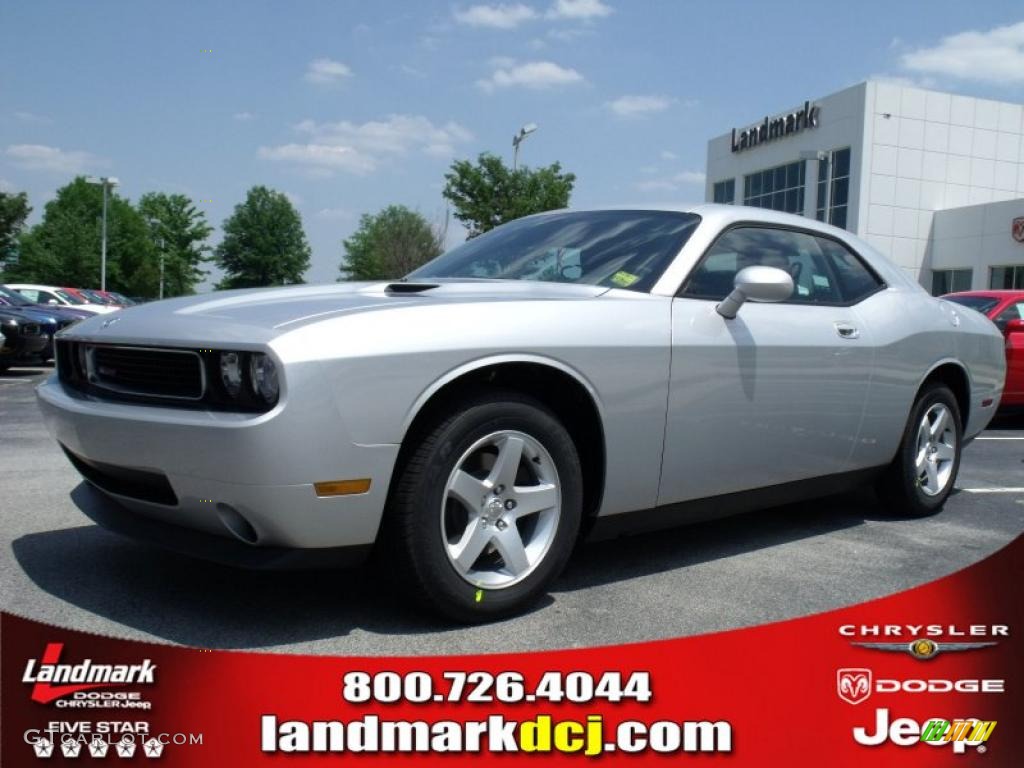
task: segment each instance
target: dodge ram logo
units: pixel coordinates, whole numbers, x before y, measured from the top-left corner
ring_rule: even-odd
[[[862,668],[846,668],[837,670],[837,693],[842,700],[854,705],[861,703],[870,696],[872,685],[872,673],[870,669]]]
[[[1012,220],[1012,236],[1014,240],[1024,243],[1024,217],[1017,217]]]

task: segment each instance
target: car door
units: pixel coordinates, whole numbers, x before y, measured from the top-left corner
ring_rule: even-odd
[[[672,306],[672,353],[665,442],[659,505],[771,486],[845,471],[859,431],[874,359],[870,336],[844,294],[832,262],[847,248],[835,240],[791,229],[745,223],[727,229],[705,253],[683,285]],[[758,264],[786,269],[794,279],[794,294],[784,303],[745,302],[734,319],[722,318],[714,308],[731,290],[735,274],[744,267]]]
[[[1007,324],[1012,320],[1019,320],[1024,319],[1024,297],[1012,301],[993,318],[993,322],[1006,336],[1006,373],[1003,398],[1006,403],[1019,404],[1024,396],[1024,332],[1006,333]]]

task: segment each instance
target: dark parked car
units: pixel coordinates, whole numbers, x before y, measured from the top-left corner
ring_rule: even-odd
[[[33,303],[18,292],[0,284],[0,308],[39,323],[50,341],[39,356],[44,363],[54,357],[54,347],[53,338],[55,333],[81,320],[92,316],[92,313],[78,309]]]
[[[11,366],[23,362],[30,362],[38,359],[48,343],[52,343],[41,324],[6,308],[0,308],[0,372],[5,371]]]

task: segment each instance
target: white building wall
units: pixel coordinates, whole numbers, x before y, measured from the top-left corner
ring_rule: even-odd
[[[992,266],[1024,265],[1024,244],[1013,239],[1011,229],[1013,218],[1024,217],[1024,198],[1007,201],[969,206],[937,212],[933,219],[930,267],[934,269],[973,269],[971,288],[977,290],[989,288],[989,271]]]
[[[799,160],[802,152],[813,153],[818,151],[851,147],[851,196],[848,222],[851,228],[855,226],[857,219],[859,178],[863,140],[866,84],[863,83],[820,99],[811,99],[812,103],[820,106],[820,125],[816,128],[810,129],[735,153],[731,151],[731,132],[709,140],[707,159],[706,200],[713,200],[713,184],[730,178],[736,179],[736,204],[743,204],[743,183],[744,175]],[[808,160],[806,169],[807,187],[805,193],[804,215],[813,218],[815,209],[815,184],[817,177],[817,160]],[[768,114],[772,117],[803,107],[801,102]],[[764,115],[751,115],[748,123],[737,125],[737,129],[746,128],[763,119]]]
[[[935,211],[1024,197],[1024,106],[903,86],[882,82],[867,82],[866,98],[864,168],[861,193],[868,206],[857,232],[927,286],[930,276],[930,238]]]
[[[1016,253],[1004,243],[993,251],[1000,236],[1002,209],[993,214],[991,238],[969,246],[964,234],[958,246],[942,245],[933,236],[935,212],[1012,200],[1024,201],[1024,105],[914,88],[881,81],[869,81],[811,101],[820,107],[820,126],[733,154],[730,132],[708,142],[706,200],[713,200],[713,183],[734,177],[737,203],[743,203],[743,175],[811,156],[816,152],[851,147],[851,172],[847,228],[866,239],[925,286],[931,286],[931,269],[948,268],[956,251],[955,267],[973,267],[975,287],[988,287],[988,265],[1024,262],[1024,246]],[[817,160],[807,160],[804,216],[815,216]],[[969,213],[949,219],[954,230],[961,223],[980,232],[971,222],[987,213]],[[737,129],[755,124],[763,115],[751,115]],[[790,111],[782,107],[769,117]],[[998,253],[1002,261],[989,260]]]

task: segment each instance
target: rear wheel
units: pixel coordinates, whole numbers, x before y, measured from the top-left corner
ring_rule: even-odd
[[[962,447],[962,431],[960,411],[955,397],[950,389],[941,383],[932,383],[923,389],[914,405],[897,455],[878,485],[879,496],[888,510],[895,515],[914,517],[926,516],[939,511],[952,491],[959,467]]]
[[[480,396],[460,406],[459,412],[439,420],[418,442],[399,471],[389,504],[385,533],[387,554],[401,585],[428,608],[459,621],[479,622],[514,613],[542,594],[565,565],[579,532],[582,504],[582,475],[575,445],[561,422],[540,403],[513,391]]]

